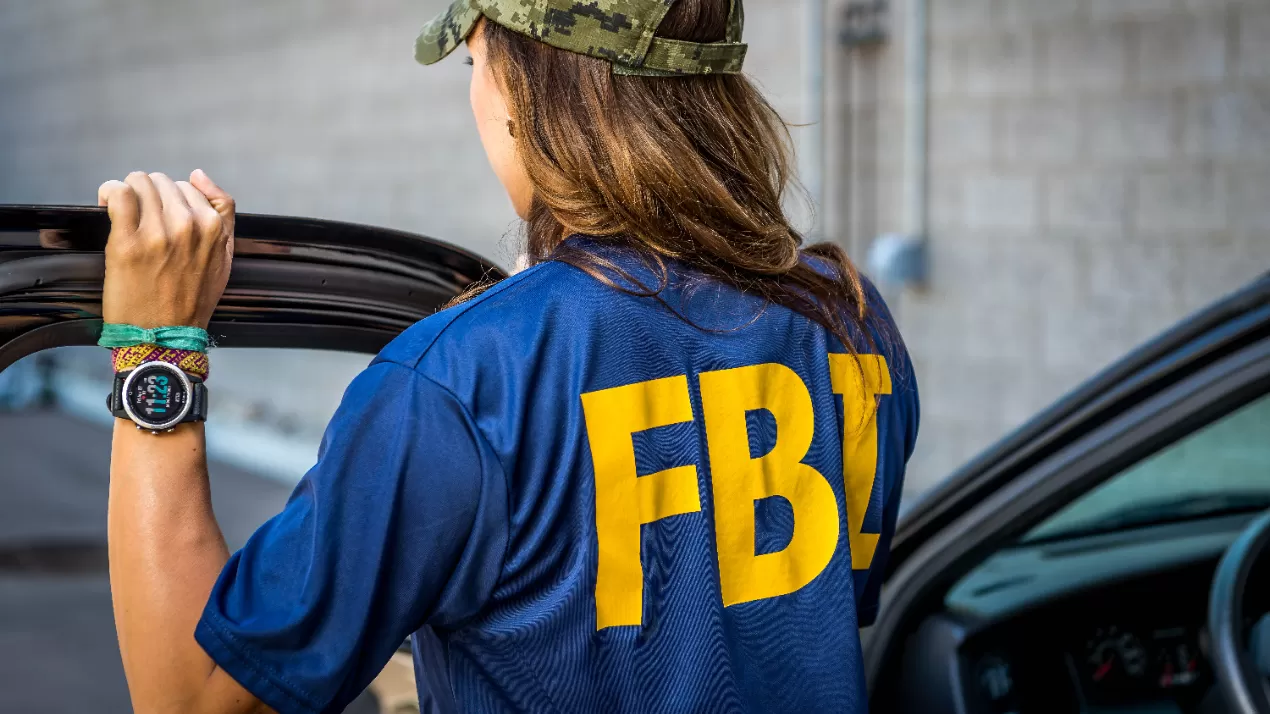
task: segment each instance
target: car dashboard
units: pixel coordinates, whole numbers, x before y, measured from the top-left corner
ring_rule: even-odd
[[[944,599],[944,611],[926,619],[906,642],[895,706],[901,712],[976,714],[1028,714],[1034,712],[1075,712],[1097,714],[1187,714],[1214,711],[1213,675],[1208,663],[1206,620],[1209,587],[1218,559],[1252,516],[1238,515],[1169,524],[1070,540],[1018,545],[995,554],[959,582]],[[1270,608],[1265,592],[1249,593],[1247,608],[1259,615]]]

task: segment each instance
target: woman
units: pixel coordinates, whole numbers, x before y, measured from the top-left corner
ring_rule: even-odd
[[[790,170],[783,124],[740,71],[743,55],[740,0],[624,0],[583,5],[544,0],[464,0],[424,29],[416,51],[429,64],[466,40],[473,68],[470,99],[484,149],[525,225],[532,267],[415,325],[390,344],[348,388],[314,465],[283,510],[231,557],[211,512],[201,423],[153,436],[121,422],[115,433],[109,517],[112,589],[121,651],[136,711],[333,712],[357,695],[411,633],[424,711],[866,711],[858,627],[870,624],[917,420],[917,399],[908,358],[879,299],[835,246],[806,248],[781,211],[781,194]],[[227,278],[232,253],[233,201],[203,173],[185,182],[139,173],[100,189],[112,219],[103,307],[107,323],[206,327]]]

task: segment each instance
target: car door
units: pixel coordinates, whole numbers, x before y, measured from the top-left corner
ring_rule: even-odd
[[[495,264],[443,242],[404,232],[321,220],[239,214],[234,265],[227,289],[208,329],[221,347],[313,347],[375,352],[406,327],[428,315],[476,281],[503,277]],[[29,353],[57,345],[93,345],[100,328],[100,294],[104,265],[103,250],[110,225],[104,209],[76,207],[0,206],[0,369]]]
[[[909,507],[897,527],[876,625],[863,632],[866,672],[875,710],[898,711],[899,688],[921,688],[926,698],[918,711],[964,711],[966,686],[957,651],[967,632],[955,625],[914,636],[923,621],[940,612],[949,589],[987,557],[1123,469],[1270,393],[1270,275],[1266,275],[1186,320],[1104,370],[984,452]],[[926,658],[915,667],[931,677],[923,682],[901,682],[904,658]]]
[[[104,404],[108,367],[102,349],[92,348],[100,328],[100,303],[108,220],[103,208],[0,205],[0,661],[0,712],[128,711],[127,693],[115,640],[106,573],[105,520],[110,423]],[[474,283],[504,276],[496,265],[445,243],[409,233],[327,221],[239,214],[232,276],[208,329],[218,345],[213,357],[213,408],[207,431],[214,506],[231,547],[238,547],[263,520],[280,510],[294,482],[315,458],[321,430],[351,377],[400,331],[437,310]],[[348,712],[406,711],[411,703],[409,665],[396,662]],[[257,395],[280,387],[293,391],[288,412]],[[39,406],[46,400],[59,402],[55,411]]]

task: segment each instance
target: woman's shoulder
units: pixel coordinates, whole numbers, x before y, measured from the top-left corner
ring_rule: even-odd
[[[409,327],[381,351],[381,358],[415,368],[431,353],[459,348],[472,357],[479,357],[483,350],[492,346],[481,344],[483,340],[493,338],[502,343],[518,332],[517,325],[542,324],[542,313],[558,302],[562,294],[577,293],[576,272],[555,262],[545,262],[528,268],[500,281],[473,298],[441,310]]]

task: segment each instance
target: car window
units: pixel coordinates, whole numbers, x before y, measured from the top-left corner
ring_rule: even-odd
[[[1077,499],[1032,530],[1024,540],[1052,539],[1071,535],[1117,529],[1184,518],[1202,517],[1224,512],[1270,508],[1270,399],[1269,394],[1183,438],[1124,471]]]
[[[104,406],[112,372],[104,349],[83,347],[51,350],[27,357],[0,373],[0,580],[0,696],[0,712],[129,711],[129,702],[113,624],[106,556],[106,511],[112,419]],[[370,355],[306,350],[216,349],[212,354],[208,451],[214,508],[231,549],[241,546],[259,525],[282,508],[295,484],[314,461],[322,433],[348,383],[370,361]],[[372,696],[366,694],[346,711],[364,714],[380,711]]]

